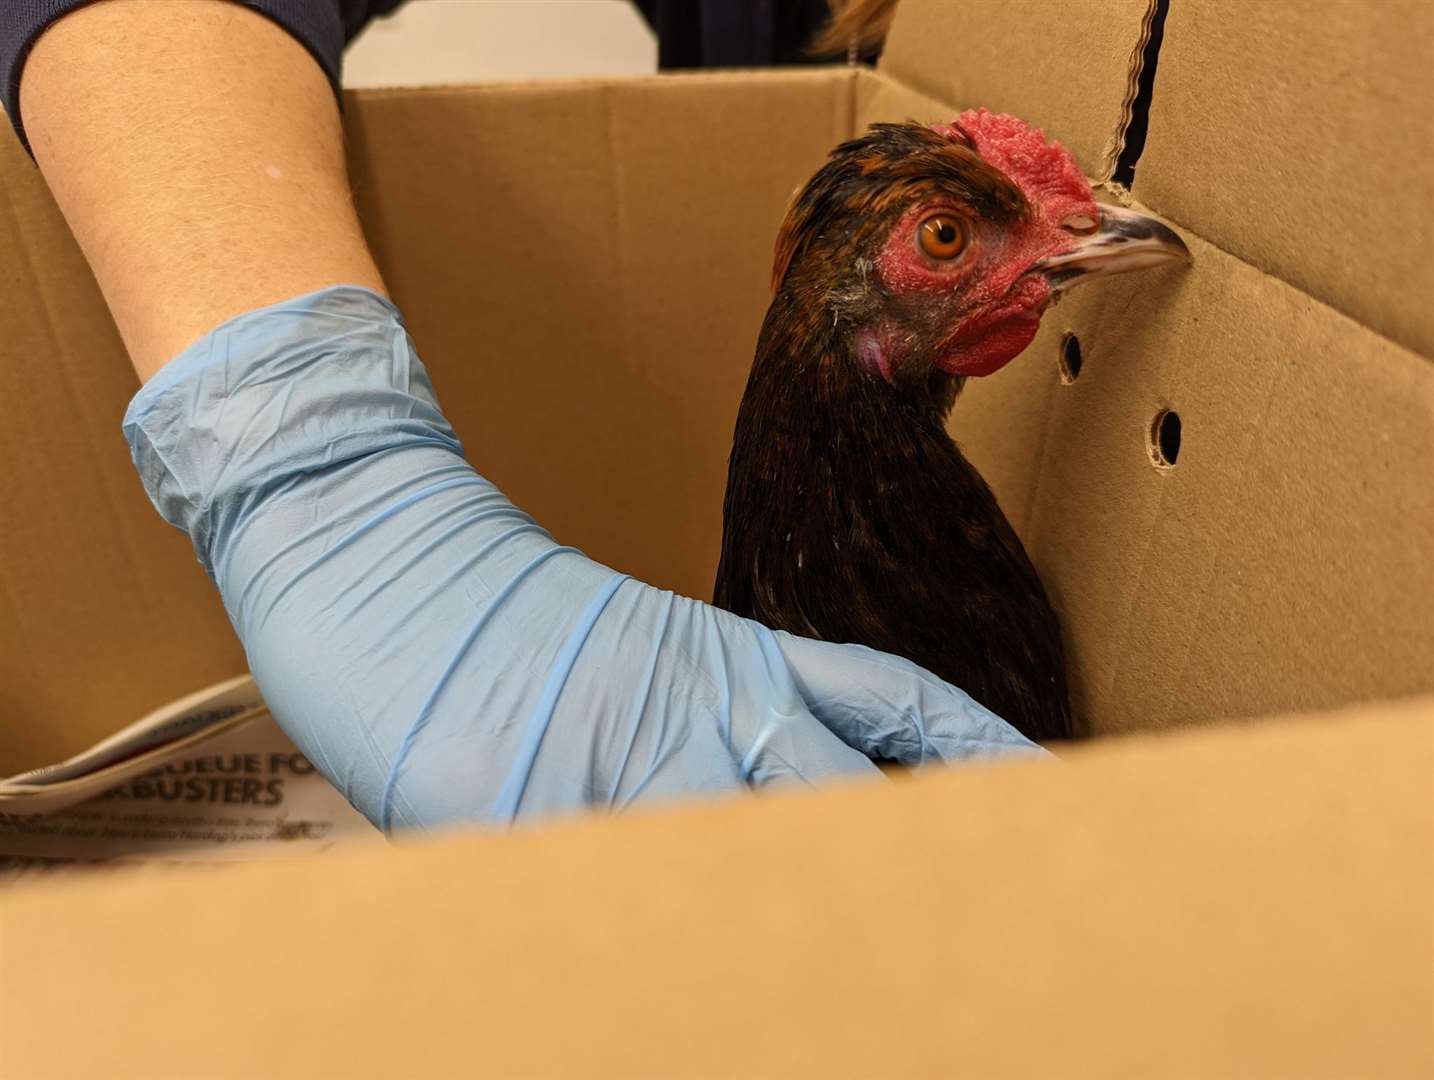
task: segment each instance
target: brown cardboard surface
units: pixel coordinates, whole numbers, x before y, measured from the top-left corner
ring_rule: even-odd
[[[1426,471],[1405,463],[1434,459],[1434,371],[1420,358],[1186,231],[1196,255],[1193,268],[1107,281],[1077,290],[1047,318],[1032,348],[994,377],[969,381],[950,426],[1022,535],[1065,621],[1075,708],[1089,734],[1142,729],[1338,704],[1434,689],[1434,565],[1424,540],[1434,534],[1434,488]],[[858,80],[857,119],[938,119],[952,109],[877,75]],[[1183,454],[1174,470],[1158,470],[1149,455],[1149,429],[1159,410],[1174,407],[1183,420]],[[1087,362],[1075,384],[1064,385],[1057,360],[1064,336],[1075,331]],[[1142,158],[1140,181],[1168,174]]]
[[[852,128],[849,70],[708,76],[603,83],[372,92],[352,96],[346,114],[360,211],[382,267],[471,459],[560,538],[646,580],[704,598],[711,592],[731,427],[765,306],[773,240],[790,194]],[[244,659],[216,595],[183,537],[162,523],[140,490],[118,426],[136,385],[103,300],[34,166],[12,139],[0,141],[0,409],[0,508],[0,776],[64,759],[167,701],[244,670]]]
[[[953,415],[952,428],[1019,528],[1065,625],[1076,712],[1095,734],[1305,709],[1434,689],[1434,566],[1427,547],[1434,530],[1434,488],[1424,463],[1434,458],[1434,366],[1186,231],[1194,266],[1120,278],[1077,289],[1049,315],[1031,349],[994,377],[970,381]],[[1183,439],[1175,468],[1158,468],[1149,453],[1151,422],[1167,407],[1180,413]],[[1057,358],[1066,332],[1077,333],[1085,363],[1073,385],[1062,384]]]
[[[928,96],[865,68],[854,68],[854,134],[863,131],[873,123],[912,121],[925,124],[950,122],[961,110],[949,103]]]
[[[0,1075],[28,1080],[110,1074],[129,1061],[150,1077],[634,1076],[1425,1077],[1434,1065],[1434,698],[1250,728],[1106,742],[1068,761],[929,773],[895,786],[883,782],[479,837],[221,872],[140,872],[0,891]]]
[[[1013,114],[1041,126],[1071,149],[1087,174],[1100,181],[1109,178],[1119,152],[1153,0],[1106,0],[1102,3],[1071,3],[1066,0],[1023,0],[1019,4],[995,0],[903,0],[898,9],[879,64],[881,74],[962,109],[980,107]]]
[[[1181,0],[1171,5],[1156,76],[1147,144],[1133,186],[1141,199],[1219,246],[1305,290],[1409,348],[1434,357],[1434,156],[1434,62],[1434,21],[1424,0],[1310,4],[1307,0],[1276,0],[1239,6],[1239,18],[1220,0]]]
[[[106,736],[165,701],[243,670],[243,658],[212,586],[197,564],[187,540],[161,522],[143,495],[120,432],[121,417],[138,384],[93,278],[36,169],[12,137],[0,141],[0,478],[0,776],[59,760]]]
[[[995,378],[971,381],[952,425],[1027,541],[1066,622],[1077,708],[1092,733],[1166,726],[1405,694],[1434,687],[1433,566],[1420,552],[1434,522],[1430,486],[1416,467],[1433,450],[1430,365],[1290,287],[1192,236],[1196,268],[1097,283],[1052,313],[1033,348]],[[563,540],[646,580],[700,597],[710,590],[731,426],[764,307],[772,239],[790,193],[857,122],[944,116],[950,108],[878,75],[830,69],[577,84],[381,92],[354,96],[348,109],[353,169],[366,228],[470,457]],[[2,159],[7,247],[0,371],[7,414],[0,567],[1,766],[8,772],[64,758],[153,707],[243,669],[227,620],[181,538],[161,524],[140,493],[116,427],[134,385],[95,286],[29,162],[8,144]],[[1146,454],[1148,424],[1167,405],[1185,419],[1184,457],[1172,472],[1156,471]],[[1075,386],[1060,385],[1054,360],[1062,332],[1079,332],[1088,364]]]
[[[652,583],[702,598],[711,594],[733,421],[766,307],[773,245],[788,199],[852,126],[849,70],[668,77],[619,83],[363,94],[350,109],[354,172],[364,226],[448,413],[475,464],[564,542]],[[454,154],[465,143],[482,150]]]

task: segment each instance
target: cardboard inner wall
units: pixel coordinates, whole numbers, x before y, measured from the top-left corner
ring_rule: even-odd
[[[767,301],[773,240],[790,195],[852,129],[851,71],[825,71],[351,94],[346,111],[352,174],[364,227],[471,460],[563,541],[654,584],[706,598],[715,569],[730,431]],[[94,281],[34,166],[12,138],[0,145],[0,397],[2,442],[0,560],[0,776],[60,760],[161,704],[244,670],[244,658],[212,586],[196,564],[188,540],[159,521],[135,477],[118,425],[137,384]]]
[[[1029,351],[1006,372],[969,388],[953,417],[952,430],[1007,504],[1065,623],[1076,713],[1092,732],[1110,732],[1327,706],[1374,697],[1394,697],[1434,688],[1434,565],[1426,541],[1434,532],[1434,486],[1421,462],[1434,461],[1434,374],[1427,361],[1187,232],[1196,267],[1118,279],[1075,292],[1051,313]],[[1152,425],[1166,409],[1182,417],[1179,455],[1173,468],[1160,467],[1153,455]],[[1084,359],[1078,378],[1065,383],[1059,357],[1067,333],[1076,335]]]
[[[853,70],[854,118],[853,133],[865,131],[872,123],[913,121],[920,123],[950,122],[958,110],[950,103],[933,98],[864,67],[859,67]]]
[[[732,427],[766,305],[774,239],[789,197],[852,127],[850,74],[841,70],[763,75],[704,75],[601,84],[366,93],[350,100],[351,167],[366,233],[471,461],[564,542],[655,585],[704,598],[710,595],[720,539],[721,507]]]
[[[374,92],[349,99],[350,161],[365,227],[470,457],[563,540],[653,583],[703,598],[711,587],[731,426],[765,304],[772,241],[788,198],[839,140],[874,119],[932,119],[980,102],[1020,112],[1076,145],[1094,173],[1119,129],[1149,8],[1122,1],[1074,24],[1054,8],[1018,36],[1013,8],[909,2],[901,8],[882,69],[719,74],[601,83]],[[1431,687],[1431,568],[1418,554],[1432,524],[1428,461],[1433,387],[1428,364],[1278,278],[1205,242],[1176,215],[1197,253],[1196,267],[1098,284],[1053,312],[1030,351],[995,377],[970,383],[952,425],[1025,538],[1066,623],[1077,710],[1089,732],[1120,731],[1410,693]],[[135,385],[98,292],[31,162],[8,140],[0,150],[2,273],[0,403],[6,410],[0,569],[1,770],[11,772],[69,755],[157,705],[242,670],[243,659],[214,594],[182,539],[152,513],[127,460],[117,424]],[[1174,470],[1150,460],[1149,425],[1163,408],[1181,413],[1184,446]],[[1080,116],[1066,117],[1075,54],[1107,58]],[[1147,150],[1135,190],[1171,191],[1180,169]],[[1062,334],[1077,332],[1087,361],[1079,380],[1064,386],[1056,363]],[[1020,36],[1022,63],[997,64],[985,42]],[[953,96],[949,106],[893,80],[891,73]],[[1278,219],[1285,192],[1274,184],[1259,208]],[[966,57],[957,83],[950,42]]]
[[[1434,357],[1434,108],[1434,21],[1424,0],[1310,4],[1305,0],[1271,0],[1242,6],[1237,19],[1220,0],[1180,0],[1171,4],[1157,70],[1147,143],[1133,186],[1138,197],[1221,248],[1290,282],[1410,349]]]
[[[144,496],[120,431],[121,416],[138,384],[97,286],[35,167],[12,136],[0,138],[0,477],[0,775],[54,762],[93,743],[166,701],[245,670],[243,656],[211,584],[196,563],[188,540],[162,522]]]
[[[952,433],[987,477],[1028,548],[1065,623],[1076,718],[1088,733],[1113,732],[1401,695],[1434,687],[1434,570],[1426,539],[1434,533],[1434,369],[1423,359],[1327,305],[1347,281],[1370,285],[1387,272],[1382,244],[1357,241],[1356,225],[1373,237],[1404,231],[1393,260],[1429,266],[1434,173],[1421,155],[1408,156],[1399,182],[1388,167],[1400,123],[1430,124],[1408,107],[1373,117],[1366,102],[1411,69],[1414,86],[1430,78],[1410,46],[1426,39],[1434,23],[1397,3],[1381,10],[1372,30],[1359,5],[1331,5],[1328,25],[1302,5],[1261,6],[1257,34],[1218,3],[1173,4],[1156,70],[1149,138],[1133,188],[1169,211],[1196,253],[1194,268],[1131,276],[1078,290],[1051,313],[1028,351],[994,377],[970,381],[953,415]],[[900,6],[876,84],[893,77],[951,98],[946,111],[990,103],[1045,125],[1088,165],[1098,135],[1120,131],[1150,11],[1144,5],[1051,6],[1032,24],[1032,5],[906,1]],[[1336,227],[1342,265],[1285,275],[1260,240],[1296,223],[1306,236],[1353,199],[1367,208]],[[1380,152],[1350,167],[1354,185],[1319,167],[1302,172],[1307,155],[1298,138],[1254,139],[1260,125],[1241,126],[1273,96],[1277,114],[1302,135],[1324,130],[1321,155],[1344,164],[1353,152],[1333,132],[1361,128],[1355,148],[1378,140]],[[862,90],[861,119],[936,119],[940,103],[899,88]],[[1381,326],[1426,315],[1433,285],[1377,297]],[[1152,455],[1151,426],[1168,409],[1182,418],[1182,450],[1174,468],[1162,469]],[[1329,25],[1349,27],[1354,45],[1336,68],[1361,77],[1330,79],[1320,49],[1341,52]],[[1067,384],[1058,357],[1073,332],[1085,359],[1079,378]],[[1262,257],[1252,264],[1227,253],[1225,239],[1243,226]],[[1208,143],[1240,163],[1228,184],[1200,152]],[[1204,221],[1217,230],[1214,245],[1198,235]],[[960,42],[961,65],[942,63]],[[1398,25],[1409,28],[1404,45],[1391,40]],[[1318,275],[1313,297],[1296,286]],[[1074,99],[1082,116],[1065,119]]]

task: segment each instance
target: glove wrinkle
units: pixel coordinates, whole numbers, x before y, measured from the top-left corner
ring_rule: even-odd
[[[629,722],[628,736],[614,777],[608,791],[607,807],[612,808],[627,771],[652,695],[652,691],[661,645],[667,634],[675,599],[672,593],[664,591],[662,608],[656,632],[653,636],[646,663],[640,683],[640,692],[635,698]],[[665,724],[665,711],[660,716],[659,723]],[[655,763],[649,762],[649,774]],[[659,735],[658,744],[662,741]]]
[[[240,316],[195,343],[141,389],[125,414],[124,431],[149,496],[165,519],[189,534],[200,563],[217,584],[258,685],[281,727],[353,804],[385,831],[476,822],[507,826],[522,818],[722,794],[765,786],[879,774],[870,755],[914,762],[1040,751],[966,695],[908,662],[863,648],[793,638],[697,601],[652,588],[561,544],[468,464],[395,307],[366,289],[341,285]]]
[[[511,823],[515,818],[544,737],[549,728],[558,698],[589,635],[616,591],[629,579],[627,575],[614,574],[590,602],[573,627],[544,685],[515,760],[498,794],[491,815],[496,820]]]
[[[465,658],[494,613],[527,579],[530,574],[549,559],[560,554],[580,554],[575,548],[555,547],[536,555],[499,591],[477,617],[472,628],[432,689],[419,712],[406,732],[392,761],[384,787],[381,803],[380,828],[389,832],[391,800],[401,767],[421,731],[431,720],[436,703],[455,672]],[[505,795],[512,799],[514,810],[521,795],[521,782],[515,795],[510,792],[510,783],[506,782],[495,805],[495,815],[505,804]],[[485,551],[505,542],[519,530],[515,529],[501,535],[490,543]],[[532,754],[528,754],[522,775],[524,783],[536,752],[535,744]],[[603,598],[604,605],[611,593]]]

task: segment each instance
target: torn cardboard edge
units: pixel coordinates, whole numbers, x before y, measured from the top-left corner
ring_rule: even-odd
[[[1362,4],[1276,0],[1243,7],[1236,18],[1223,0],[1182,0],[1171,4],[1138,187],[1143,202],[1192,227],[1221,249],[1297,287],[1426,358],[1434,357],[1434,265],[1434,158],[1416,148],[1434,146],[1434,64],[1434,29],[1427,0],[1391,0]]]
[[[1136,159],[1143,144],[1153,90],[1153,79],[1168,0],[1146,0],[1117,85],[1105,84],[1107,129],[1095,158],[1086,157],[1085,165],[1093,187],[1107,188],[1123,200],[1126,196],[1135,160],[1125,160],[1128,152]],[[894,58],[883,57],[877,76],[914,89],[933,100],[942,100],[939,94],[933,94],[924,55],[904,47],[903,37],[931,36],[925,32],[945,19],[955,22],[965,18],[983,21],[1004,19],[1006,13],[994,11],[991,5],[972,3],[966,16],[955,16],[932,5],[907,4],[899,8],[892,32],[899,35]],[[1074,151],[1070,133],[1060,134],[1040,110],[1002,102],[998,111],[1013,112],[1045,129],[1049,138],[1060,138]],[[1112,34],[1123,24],[1121,13],[1114,13],[1103,22]],[[989,103],[974,100],[961,102],[962,108]],[[1099,106],[1091,124],[1101,124]],[[952,66],[960,72],[960,61]]]
[[[1060,138],[1088,175],[1102,181],[1112,175],[1130,116],[1137,108],[1144,47],[1151,35],[1154,0],[1109,0],[1100,6],[1072,5],[1056,0],[1028,0],[1016,6],[993,0],[964,0],[961,4],[908,0],[899,6],[877,69],[877,74],[963,108],[983,107],[1017,116]]]
[[[1132,49],[1126,91],[1111,142],[1106,149],[1102,175],[1096,179],[1100,185],[1113,184],[1128,190],[1130,182],[1127,172],[1132,176],[1138,159],[1138,150],[1133,156],[1134,160],[1123,161],[1133,129],[1140,128],[1139,138],[1143,149],[1144,135],[1143,126],[1147,123],[1153,86],[1153,75],[1158,56],[1159,41],[1156,36],[1157,28],[1163,19],[1168,0],[1151,0],[1141,24],[1138,38]]]

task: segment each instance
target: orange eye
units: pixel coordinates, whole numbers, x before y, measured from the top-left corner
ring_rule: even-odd
[[[918,230],[918,241],[921,248],[927,255],[937,260],[948,261],[957,257],[965,250],[969,237],[968,229],[964,220],[952,214],[936,214],[924,220]]]

